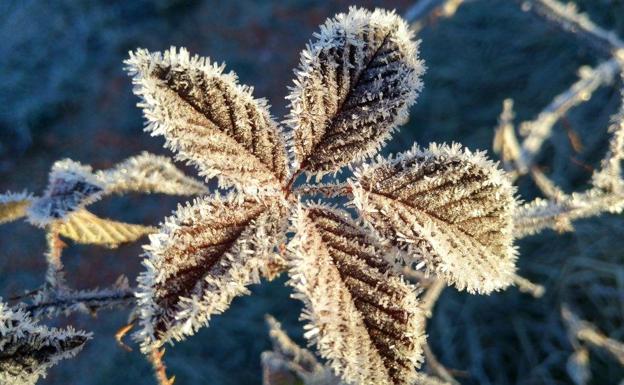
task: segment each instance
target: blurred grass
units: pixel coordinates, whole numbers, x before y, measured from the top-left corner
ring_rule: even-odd
[[[68,157],[103,168],[143,150],[162,153],[161,141],[141,133],[142,118],[121,63],[128,50],[139,46],[160,51],[172,45],[187,46],[190,50],[228,64],[245,83],[255,86],[257,96],[266,96],[275,107],[273,114],[281,117],[285,111],[284,96],[300,51],[322,20],[353,4],[396,8],[402,14],[412,3],[408,1],[321,2],[308,0],[219,2],[170,0],[125,2],[15,1],[0,2],[0,72],[4,81],[0,91],[0,191],[28,189],[37,192],[45,186],[47,171],[54,160]],[[564,365],[572,351],[559,315],[559,305],[565,302],[612,337],[624,340],[624,246],[622,217],[612,215],[580,222],[575,233],[561,235],[550,232],[520,242],[520,274],[545,285],[548,293],[538,301],[513,289],[487,297],[471,296],[448,289],[442,296],[428,330],[433,349],[446,366],[470,373],[459,380],[466,384],[569,384]],[[473,148],[490,149],[493,130],[504,98],[514,98],[518,121],[529,119],[575,80],[580,65],[593,65],[601,59],[593,50],[555,27],[523,13],[509,0],[468,1],[451,20],[439,20],[422,31],[422,56],[428,64],[424,90],[409,120],[385,151],[408,149],[412,142],[459,141]],[[290,299],[282,279],[253,287],[253,296],[236,299],[231,309],[192,338],[168,349],[167,362],[179,384],[260,384],[259,353],[269,345],[262,315],[272,312],[300,342],[301,332],[297,319],[300,304]],[[42,384],[154,384],[150,368],[137,351],[129,353],[117,347],[112,334],[126,321],[127,311],[101,313],[96,320],[80,315],[56,321],[95,331],[96,337],[79,357],[54,369]],[[567,192],[584,188],[590,175],[578,162],[595,166],[605,151],[607,121],[619,104],[619,91],[614,87],[601,89],[592,100],[569,114],[566,122],[580,137],[585,148],[580,154],[573,153],[564,129],[558,126],[539,163]],[[0,292],[5,297],[40,284],[44,273],[43,234],[22,223],[6,225],[0,235]],[[140,269],[140,246],[129,246],[115,251],[72,246],[64,256],[71,282],[79,287],[110,284],[122,272],[134,277]],[[177,199],[133,196],[99,203],[96,212],[135,222],[156,223],[175,207]],[[578,3],[598,23],[624,35],[624,3],[620,0],[586,0]],[[591,352],[592,384],[617,384],[624,375],[624,370],[604,354]],[[538,195],[530,182],[520,180],[521,193],[526,200]]]

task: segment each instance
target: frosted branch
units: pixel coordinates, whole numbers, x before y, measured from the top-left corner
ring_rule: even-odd
[[[69,314],[75,312],[87,312],[92,314],[98,310],[120,306],[127,306],[135,302],[135,290],[127,287],[114,287],[107,289],[99,289],[80,291],[42,291],[37,295],[32,303],[24,308],[27,311],[37,318],[44,315],[50,317],[61,314]]]
[[[534,163],[543,144],[552,134],[553,126],[572,108],[590,99],[594,91],[601,86],[612,82],[621,69],[621,65],[615,57],[600,64],[594,68],[581,68],[579,72],[581,78],[568,89],[554,98],[552,102],[532,121],[523,122],[520,126],[520,134],[526,137],[521,144],[521,151],[515,162],[516,170],[519,175],[528,173]]]
[[[616,54],[621,55],[624,51],[624,43],[613,31],[608,31],[597,25],[585,14],[579,13],[574,3],[563,4],[555,0],[531,0],[527,1],[519,1],[522,5],[522,9],[526,11],[531,11],[537,15],[551,21],[564,30],[577,34],[593,46],[610,55]]]

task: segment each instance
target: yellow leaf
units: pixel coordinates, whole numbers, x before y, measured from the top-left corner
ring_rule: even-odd
[[[4,195],[0,194],[0,224],[2,224],[14,221],[25,216],[28,208],[31,204],[31,198],[26,194],[15,194],[9,193]]]
[[[156,231],[155,227],[127,223],[101,218],[83,209],[69,216],[67,221],[58,225],[59,234],[76,242],[82,244],[91,244],[104,245],[112,247],[116,247],[123,243],[133,242],[146,235]]]

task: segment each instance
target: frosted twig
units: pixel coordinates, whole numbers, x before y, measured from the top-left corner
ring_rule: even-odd
[[[108,308],[116,306],[124,306],[133,303],[135,299],[135,293],[133,289],[127,288],[114,288],[107,289],[80,291],[70,291],[54,292],[44,291],[37,295],[37,299],[31,304],[23,308],[37,317],[44,314],[51,315],[64,313],[66,314],[74,311],[87,310],[93,312],[103,308]]]
[[[505,99],[503,103],[503,107],[495,133],[493,143],[493,151],[499,155],[502,161],[503,168],[515,179],[519,167],[518,162],[521,152],[519,143],[515,132],[515,128],[513,122],[515,115],[513,109],[513,99]]]
[[[602,169],[594,173],[592,180],[594,186],[586,191],[566,194],[551,187],[551,195],[555,195],[555,198],[547,200],[539,198],[520,207],[514,214],[515,236],[519,238],[536,233],[547,228],[555,229],[561,231],[568,231],[572,229],[571,222],[574,220],[598,215],[606,212],[619,213],[624,209],[624,190],[620,167],[620,163],[624,153],[624,100],[623,106],[619,114],[614,117],[614,122],[610,129],[612,136],[609,147],[610,149],[602,163]],[[536,180],[540,184],[540,176]]]
[[[516,211],[514,218],[515,227],[513,236],[520,238],[537,233],[545,229],[553,229],[561,231],[569,231],[573,220],[595,216],[606,212],[619,213],[624,209],[624,193],[609,193],[596,189],[591,189],[585,192],[566,195],[561,201],[557,202],[551,200],[537,199],[522,206]]]
[[[621,162],[624,158],[624,94],[623,97],[623,104],[621,110],[613,119],[613,121],[609,128],[609,132],[613,135],[609,145],[609,149],[601,163],[601,169],[592,176],[592,182],[595,186],[608,191],[622,191],[624,188],[624,182],[622,178]]]
[[[624,51],[624,43],[613,31],[608,31],[597,25],[585,14],[579,13],[574,3],[563,4],[555,0],[520,0],[523,10],[529,10],[537,15],[555,23],[559,27],[567,31],[577,34],[584,39],[590,42],[592,46],[601,50],[609,55],[619,54],[620,56]]]
[[[539,298],[543,296],[545,289],[542,285],[534,283],[527,279],[521,276],[516,274],[514,277],[514,285],[517,286],[518,290],[523,293],[531,294],[534,298]]]
[[[553,125],[572,108],[588,100],[596,89],[602,85],[611,83],[621,69],[618,59],[613,58],[600,64],[594,68],[582,68],[579,72],[581,78],[568,89],[554,98],[552,102],[541,112],[535,120],[524,122],[520,125],[520,133],[526,138],[522,141],[520,153],[516,160],[516,170],[519,175],[526,174],[531,168],[544,142],[551,136]]]
[[[565,194],[560,188],[537,167],[532,167],[531,171],[531,175],[536,185],[544,195],[546,197],[555,201],[559,201],[564,198]]]
[[[624,365],[624,344],[621,342],[610,338],[606,336],[593,325],[592,323],[582,320],[565,305],[563,305],[561,309],[561,315],[567,326],[571,337],[588,344],[593,347],[607,352],[621,364]]]

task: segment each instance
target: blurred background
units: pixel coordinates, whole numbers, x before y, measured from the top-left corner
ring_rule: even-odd
[[[66,157],[103,169],[144,150],[165,155],[161,139],[142,133],[142,118],[122,63],[130,49],[163,50],[174,44],[221,62],[239,74],[242,83],[255,86],[255,95],[268,98],[277,117],[285,115],[285,96],[302,48],[324,19],[353,5],[391,8],[403,15],[417,0],[326,2],[307,0],[257,1],[158,0],[148,1],[2,0],[0,8],[0,192],[28,190],[38,194],[45,186],[51,163]],[[457,377],[463,384],[572,384],[565,365],[573,350],[560,317],[560,304],[566,303],[613,338],[624,340],[624,217],[609,215],[576,223],[576,233],[559,234],[549,231],[520,242],[520,274],[547,287],[544,297],[536,299],[513,288],[490,296],[471,296],[448,288],[438,303],[428,329],[432,349],[444,365],[457,370]],[[451,19],[432,20],[421,32],[423,57],[428,65],[424,90],[407,123],[385,149],[386,153],[407,149],[413,142],[458,141],[474,149],[492,150],[493,132],[505,98],[514,98],[518,121],[530,119],[577,79],[579,66],[596,64],[603,58],[573,36],[520,10],[516,2],[499,0],[466,1]],[[265,313],[274,314],[300,343],[299,303],[291,299],[283,278],[253,287],[253,296],[236,299],[231,309],[193,337],[167,350],[166,361],[178,384],[240,385],[261,383],[260,352],[270,347],[263,319]],[[620,83],[598,89],[591,101],[571,111],[556,128],[539,161],[542,170],[567,191],[582,190],[606,149],[608,121],[620,103]],[[83,314],[49,321],[54,325],[70,325],[95,332],[95,337],[78,357],[53,368],[42,384],[154,384],[151,368],[138,351],[127,352],[117,346],[113,333],[127,321],[128,311],[100,311],[96,320]],[[20,222],[4,225],[0,234],[0,294],[5,298],[39,286],[45,272],[44,233]],[[64,259],[70,284],[78,288],[110,286],[121,273],[133,279],[140,270],[141,247],[137,245],[114,250],[72,246],[65,251]],[[136,223],[156,224],[174,209],[179,199],[157,196],[133,196],[106,200],[93,207],[97,214]],[[598,24],[624,36],[624,0],[586,0],[576,2]],[[618,384],[624,376],[624,369],[604,353],[591,351],[592,384]],[[528,179],[519,180],[521,195],[528,200],[540,195]],[[570,131],[579,137],[583,146],[576,152],[569,139]]]

